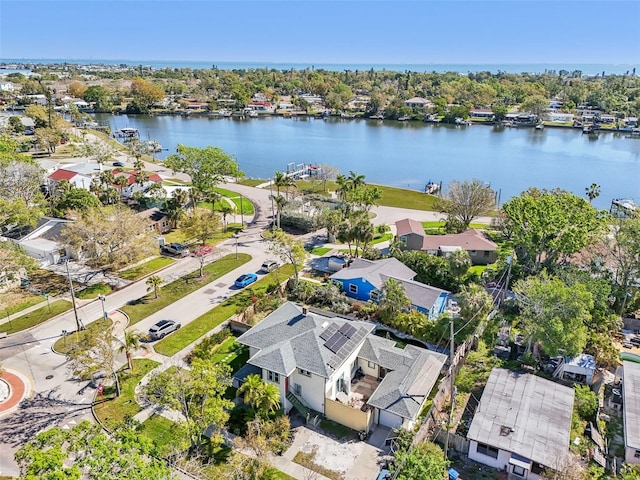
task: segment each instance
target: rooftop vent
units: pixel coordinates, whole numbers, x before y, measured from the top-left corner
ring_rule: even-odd
[[[500,427],[500,435],[503,436],[508,436],[509,434],[514,432],[514,429],[510,427],[504,425]]]

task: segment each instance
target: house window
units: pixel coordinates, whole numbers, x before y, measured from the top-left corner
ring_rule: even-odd
[[[484,257],[489,257],[490,253],[489,251],[484,251],[483,254]]]
[[[522,467],[515,465],[513,465],[513,474],[518,475],[516,476],[524,477],[525,475],[525,469]]]
[[[280,384],[279,383],[279,374],[275,372],[269,371],[268,372],[268,380],[274,383]]]
[[[370,298],[371,300],[376,302],[379,300],[380,294],[381,293],[376,290],[372,290],[370,294]]]
[[[531,472],[535,474],[540,475],[542,474],[545,468],[542,464],[536,463],[534,462],[532,465]]]
[[[635,450],[635,458],[640,458],[640,450]]]
[[[311,372],[303,369],[298,369],[298,372],[302,375],[309,377],[311,377]]]
[[[400,235],[400,241],[404,243],[408,242],[407,241],[407,237],[406,235],[402,235],[401,237]]]
[[[356,294],[358,293],[358,289],[357,285],[351,284],[349,284],[349,292],[352,293]]]
[[[293,386],[293,393],[297,396],[302,396],[302,387],[300,384],[294,383]]]
[[[375,369],[376,365],[376,364],[370,361],[368,361],[368,367],[371,369]]]
[[[477,252],[476,250],[470,250],[469,252],[470,256],[476,256]]]
[[[497,459],[499,450],[498,449],[485,444],[479,443],[478,442],[476,452]]]

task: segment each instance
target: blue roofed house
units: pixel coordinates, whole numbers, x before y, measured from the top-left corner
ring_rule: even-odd
[[[249,360],[234,376],[234,386],[239,387],[248,375],[257,374],[266,382],[279,386],[281,403],[286,413],[295,407],[302,415],[312,419],[321,415],[357,431],[371,431],[376,424],[392,428],[412,428],[440,374],[446,359],[445,355],[410,345],[400,349],[394,341],[373,335],[374,325],[368,322],[356,321],[327,312],[287,302],[238,338],[238,343],[249,347]]]
[[[379,302],[382,289],[387,280],[393,279],[402,285],[414,308],[433,319],[445,311],[450,292],[427,285],[413,280],[416,273],[393,257],[375,261],[358,258],[353,261],[349,267],[342,269],[331,275],[330,279],[339,282],[347,295],[358,300]]]

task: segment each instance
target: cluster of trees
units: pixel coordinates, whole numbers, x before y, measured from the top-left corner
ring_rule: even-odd
[[[640,81],[633,71],[623,75],[608,75],[604,72],[593,77],[584,77],[580,71],[550,71],[540,74],[496,72],[478,72],[461,75],[456,72],[439,73],[431,72],[357,70],[331,71],[310,68],[281,70],[262,68],[230,71],[214,67],[210,69],[170,68],[155,70],[134,68],[90,73],[105,79],[122,79],[133,80],[131,87],[99,88],[106,91],[98,97],[115,98],[114,105],[125,95],[133,98],[131,104],[142,107],[152,104],[159,90],[174,95],[189,95],[216,107],[216,101],[221,98],[234,99],[238,108],[245,106],[253,93],[261,92],[274,103],[283,95],[295,95],[304,92],[322,96],[328,108],[342,110],[355,94],[367,94],[370,99],[366,108],[373,112],[385,108],[395,115],[402,116],[408,113],[401,101],[417,96],[434,99],[436,113],[444,114],[443,105],[457,104],[464,108],[492,106],[495,110],[528,102],[535,108],[538,99],[560,98],[564,103],[564,109],[568,111],[585,102],[608,111],[624,112],[637,117],[640,112]],[[22,84],[22,93],[44,93],[42,83],[15,73],[10,79]],[[94,100],[88,93],[94,86],[86,88],[81,80],[73,80],[74,92],[87,101]],[[48,65],[34,67],[41,79],[56,78],[56,67]],[[76,66],[77,75],[83,74],[82,66]],[[70,72],[65,65],[65,75]]]

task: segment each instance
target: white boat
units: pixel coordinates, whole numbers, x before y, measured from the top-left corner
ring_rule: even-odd
[[[539,130],[543,130],[544,128],[544,124],[540,123],[535,126],[535,129]]]
[[[163,150],[162,145],[158,142],[154,140],[150,140],[146,142],[147,148],[150,153],[157,153],[162,151]]]
[[[398,118],[398,121],[406,121],[410,120],[411,117],[408,115],[404,115],[406,116],[402,116]]]

